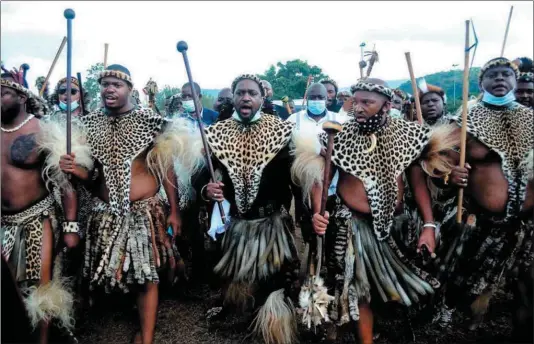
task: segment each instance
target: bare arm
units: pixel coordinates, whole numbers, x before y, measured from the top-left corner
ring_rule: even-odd
[[[165,180],[163,182],[163,186],[169,202],[170,206],[170,213],[174,213],[179,214],[178,201],[179,197],[177,187],[177,178],[175,173],[173,169],[168,169]]]
[[[410,186],[414,195],[415,200],[422,218],[425,223],[433,223],[434,220],[432,212],[432,203],[429,190],[426,183],[427,177],[423,170],[418,164],[413,164],[415,165],[410,166],[408,172],[408,178]]]
[[[418,245],[418,252],[423,245],[427,247],[429,252],[433,254],[436,245],[435,240],[435,228],[433,227],[434,219],[432,212],[432,202],[426,182],[427,176],[418,164],[414,164],[408,168],[408,177],[409,183],[422,218],[425,225],[420,234]]]
[[[166,177],[163,182],[163,186],[169,202],[170,208],[170,213],[167,220],[167,225],[172,227],[173,233],[173,237],[181,234],[181,221],[179,208],[178,203],[178,199],[179,197],[177,187],[177,178],[173,168],[172,167],[167,170]]]
[[[74,186],[71,190],[62,190],[62,200],[65,218],[65,222],[67,225],[70,224],[77,226],[78,199]],[[79,234],[76,232],[65,232],[63,239],[68,248],[73,248],[77,246],[80,240]]]

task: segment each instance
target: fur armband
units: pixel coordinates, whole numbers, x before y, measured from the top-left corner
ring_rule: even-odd
[[[61,156],[66,154],[66,123],[62,121],[60,116],[54,116],[40,122],[41,129],[37,139],[38,151],[46,156],[45,163],[43,168],[42,175],[48,189],[50,183],[57,186],[63,190],[71,190],[72,186],[68,178],[68,175],[61,171],[59,164]],[[90,171],[93,169],[94,163],[90,147],[86,140],[86,133],[81,123],[77,124],[73,121],[71,133],[71,150],[75,155],[75,160],[76,164]]]
[[[67,234],[70,233],[79,233],[79,227],[78,222],[63,222],[62,225],[62,231]]]
[[[294,183],[302,188],[303,196],[305,200],[309,199],[313,186],[317,184],[322,186],[322,182],[324,171],[325,159],[320,155],[321,147],[319,137],[315,134],[296,132],[293,135],[291,154],[295,157],[294,161],[291,167],[291,176],[293,183]]]
[[[162,133],[155,139],[154,146],[149,152],[146,159],[149,170],[162,181],[166,178],[166,173],[170,168],[174,168],[178,181],[185,185],[189,185],[192,176],[204,166],[204,156],[202,152],[203,145],[200,134],[197,129],[188,121],[184,119],[177,119],[172,122],[168,122]]]
[[[460,137],[457,126],[450,124],[436,126],[432,130],[431,135],[428,143],[421,154],[420,161],[421,166],[425,172],[432,177],[441,178],[451,172],[452,166],[447,153],[454,150],[458,146],[460,145]]]
[[[527,171],[527,179],[530,180],[534,179],[534,149],[531,149],[528,154],[526,159]]]

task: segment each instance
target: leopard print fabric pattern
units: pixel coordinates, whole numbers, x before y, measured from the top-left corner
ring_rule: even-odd
[[[207,140],[213,153],[227,169],[235,190],[235,198],[238,211],[242,214],[246,213],[251,207],[256,198],[259,188],[263,170],[272,159],[290,142],[293,127],[293,123],[283,121],[278,117],[263,114],[260,120],[252,124],[247,125],[233,120],[220,121],[206,129]]]
[[[59,235],[58,225],[53,197],[49,196],[48,197],[27,209],[19,213],[11,215],[3,215],[1,221],[2,253],[7,260],[12,263],[16,270],[21,262],[17,261],[23,256],[25,260],[25,273],[20,274],[17,271],[17,277],[26,275],[24,280],[39,280],[41,269],[41,251],[43,231],[43,221],[47,218],[51,220],[52,228],[54,235],[54,242],[57,242]],[[20,245],[24,252],[16,252],[15,248]],[[23,239],[23,243],[16,243]]]
[[[128,212],[130,207],[130,194],[131,168],[133,160],[151,144],[162,129],[164,118],[147,108],[137,108],[127,114],[115,117],[106,115],[101,108],[81,118],[88,133],[88,140],[94,157],[102,164],[107,186],[109,190],[110,207],[114,213]]]
[[[387,238],[393,225],[394,213],[398,191],[397,179],[411,163],[415,161],[420,155],[430,138],[431,129],[399,119],[390,118],[388,124],[383,127],[376,133],[377,139],[377,147],[371,153],[366,153],[371,143],[370,137],[359,134],[358,123],[352,118],[343,125],[343,131],[335,136],[332,157],[332,163],[347,173],[362,181],[367,194],[372,214],[374,231],[380,241]],[[327,134],[321,133],[321,139],[325,147],[327,142]]]
[[[516,103],[510,107],[503,110],[492,110],[480,102],[470,107],[467,118],[467,132],[476,138],[500,156],[502,160],[502,170],[509,184],[508,189],[508,200],[506,218],[519,214],[521,204],[525,197],[528,174],[527,166],[524,162],[534,144],[534,117],[533,110]],[[461,127],[461,116],[459,112],[452,119]]]

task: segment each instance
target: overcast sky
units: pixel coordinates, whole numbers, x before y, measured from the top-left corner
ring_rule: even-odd
[[[515,5],[505,55],[510,58],[533,55],[533,2],[480,2],[437,2],[433,1],[415,2],[256,2],[146,2],[140,1],[118,2],[48,2],[23,2],[1,1],[1,57],[8,69],[29,63],[28,81],[33,89],[37,76],[46,75],[63,37],[66,33],[66,21],[62,13],[68,6],[76,11],[76,17],[73,21],[73,74],[80,71],[84,77],[89,66],[104,60],[104,43],[109,43],[108,64],[119,63],[130,69],[135,85],[141,89],[151,76],[162,87],[167,84],[181,86],[187,79],[182,57],[176,50],[178,40],[187,40],[193,77],[204,88],[226,88],[237,75],[244,73],[263,73],[271,64],[298,58],[320,67],[343,88],[352,84],[359,78],[360,42],[366,42],[369,49],[375,44],[380,60],[373,69],[373,76],[391,80],[409,78],[404,53],[410,50],[416,76],[450,69],[457,62],[463,69],[464,21],[472,17],[480,41],[474,65],[479,66],[500,53],[510,6]],[[51,77],[52,86],[66,74],[66,48]]]

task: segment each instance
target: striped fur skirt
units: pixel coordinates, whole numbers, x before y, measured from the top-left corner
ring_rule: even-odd
[[[102,285],[107,293],[117,289],[127,293],[132,285],[142,285],[147,282],[159,283],[158,271],[167,266],[173,270],[176,265],[176,260],[179,256],[177,251],[173,247],[170,238],[166,233],[166,217],[165,204],[158,195],[132,203],[129,213],[118,215],[112,212],[109,205],[98,198],[94,198],[92,212],[89,218],[87,226],[84,271],[84,278],[89,279],[91,291]]]
[[[392,236],[382,241],[378,240],[374,234],[370,220],[356,217],[351,212],[339,199],[336,209],[330,218],[334,219],[326,232],[327,282],[331,293],[335,298],[330,305],[329,314],[330,318],[338,324],[342,325],[352,320],[357,321],[359,317],[358,303],[370,303],[372,287],[384,302],[393,301],[399,302],[409,307],[419,302],[422,297],[433,294],[435,289],[439,288],[440,283],[426,272],[420,269],[402,253]]]

